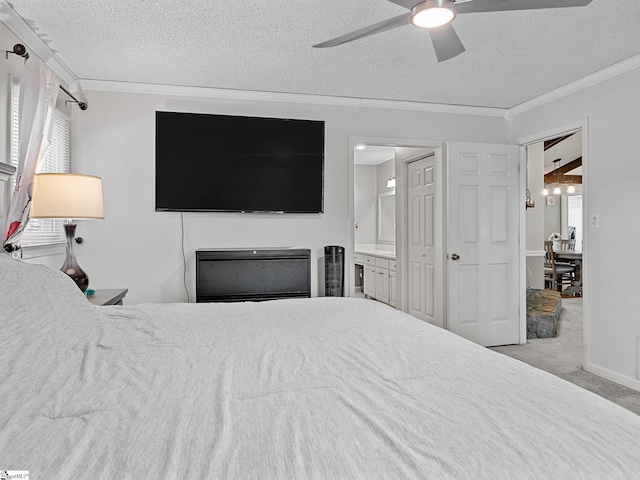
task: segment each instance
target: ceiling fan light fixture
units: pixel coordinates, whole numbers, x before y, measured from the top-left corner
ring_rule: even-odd
[[[455,4],[450,0],[429,0],[419,4],[412,8],[411,13],[411,22],[417,27],[429,29],[443,26],[451,22],[455,18],[457,13],[455,8]]]

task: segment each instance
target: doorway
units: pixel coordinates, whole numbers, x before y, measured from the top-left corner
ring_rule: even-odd
[[[394,304],[386,286],[396,284],[397,308],[409,313],[409,292],[415,283],[411,282],[409,223],[408,195],[410,162],[435,152],[436,184],[442,186],[435,193],[441,197],[440,207],[434,209],[443,225],[435,231],[442,252],[434,260],[443,265],[435,283],[446,295],[436,295],[434,302],[442,310],[433,316],[454,332],[485,345],[520,343],[524,332],[522,326],[524,307],[524,259],[524,249],[521,237],[520,192],[524,184],[520,173],[520,148],[512,145],[454,142],[397,142],[390,140],[351,138],[350,139],[351,160],[350,181],[355,193],[356,146],[385,146],[400,149],[423,149],[420,153],[412,152],[404,157],[396,150],[395,163],[397,199],[395,203],[398,228],[395,233],[396,247],[394,262],[388,262],[377,248],[371,253],[357,251],[356,232],[361,226],[356,206],[356,194],[351,196],[349,253],[354,263],[365,261],[364,278],[364,295]],[[348,277],[356,270],[353,264],[346,268]],[[350,295],[355,295],[355,280],[350,285]],[[452,200],[444,202],[445,189]],[[444,245],[450,245],[453,250],[445,253]],[[423,290],[418,295],[428,296]],[[383,293],[378,293],[379,284]],[[445,162],[445,152],[449,161]]]
[[[555,336],[575,336],[576,338],[562,338],[574,346],[572,353],[577,363],[584,365],[587,354],[588,320],[585,301],[587,297],[588,232],[586,228],[587,203],[586,178],[587,156],[586,121],[530,137],[519,142],[527,148],[527,193],[535,203],[534,208],[527,208],[526,219],[526,238],[527,292],[533,297],[538,297],[540,292],[550,292],[561,297],[562,308]],[[546,340],[533,340],[539,336],[532,331],[533,325],[528,325],[528,343],[542,345]],[[549,262],[567,273],[562,274],[551,270]]]
[[[350,238],[347,255],[350,260],[345,266],[349,296],[363,296],[390,304],[400,310],[406,311],[406,283],[402,278],[405,273],[402,267],[406,253],[403,242],[406,235],[400,227],[405,210],[402,194],[405,190],[404,179],[401,175],[407,158],[432,153],[437,142],[411,139],[368,137],[350,137],[350,184],[352,188],[349,222]]]
[[[583,252],[584,235],[583,221],[582,142],[582,131],[575,131],[561,136],[527,145],[527,169],[529,194],[539,208],[528,209],[526,222],[528,265],[527,285],[532,288],[544,288],[545,283],[565,296],[582,296],[581,260],[577,256]],[[551,278],[550,272],[541,268],[542,263],[539,258],[542,254],[541,242],[552,243],[555,254],[560,255],[560,250],[566,249],[575,252],[577,262],[572,262],[570,256],[560,259],[561,264],[578,263],[578,269],[555,279]]]

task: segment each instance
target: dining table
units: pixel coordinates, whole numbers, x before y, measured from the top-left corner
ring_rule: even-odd
[[[563,294],[568,295],[582,296],[582,286],[583,282],[582,271],[582,251],[563,249],[554,249],[555,262],[568,263],[575,266],[574,280],[571,285],[562,292]]]

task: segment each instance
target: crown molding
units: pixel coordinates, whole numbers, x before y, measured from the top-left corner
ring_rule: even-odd
[[[368,99],[362,98],[360,107],[367,108],[380,108],[415,111],[424,111],[436,113],[467,115],[474,115],[496,117],[504,118],[508,111],[508,109],[492,107],[483,107],[448,104],[425,103],[421,102],[399,101]]]
[[[634,69],[640,67],[640,55],[636,55],[587,76],[539,96],[515,106],[508,110],[510,118],[574,93]]]
[[[285,93],[188,86],[168,85],[125,82],[84,79],[80,79],[80,85],[83,91],[98,91],[122,93],[135,93],[207,98],[294,103],[351,107],[360,108],[374,108],[417,111],[454,114],[504,117],[507,109],[482,107],[439,104],[403,101],[381,100],[364,98]]]

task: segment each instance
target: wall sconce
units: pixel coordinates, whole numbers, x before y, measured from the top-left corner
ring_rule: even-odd
[[[389,178],[386,185],[387,188],[395,188],[396,184],[396,181],[395,176],[391,175]]]
[[[535,201],[532,199],[531,194],[529,189],[527,189],[526,192],[525,205],[526,209],[529,208],[534,208],[535,206]]]

